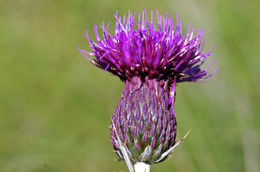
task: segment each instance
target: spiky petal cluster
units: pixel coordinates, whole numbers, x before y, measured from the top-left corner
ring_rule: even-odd
[[[211,55],[211,51],[202,54],[203,45],[202,43],[203,31],[199,30],[195,34],[194,29],[190,30],[190,25],[186,36],[182,32],[182,25],[176,14],[176,25],[174,26],[171,14],[166,13],[165,17],[159,15],[158,10],[156,25],[153,20],[153,11],[149,20],[145,9],[141,14],[137,15],[129,12],[128,16],[119,17],[116,12],[115,16],[116,20],[115,33],[111,35],[108,31],[109,26],[101,25],[103,32],[103,40],[99,36],[97,26],[94,27],[96,42],[92,41],[86,32],[85,36],[88,40],[93,51],[89,52],[79,49],[82,54],[92,63],[98,67],[115,75],[125,82],[125,87],[122,95],[112,117],[111,128],[111,138],[112,144],[118,156],[126,161],[130,171],[133,172],[132,162],[137,169],[143,163],[150,164],[159,162],[165,159],[168,155],[180,142],[176,143],[176,118],[174,110],[175,89],[176,83],[180,82],[189,81],[193,82],[205,79],[209,77],[214,73],[208,75],[208,67],[202,70],[201,66],[206,59]],[[94,56],[94,59],[89,58],[88,55]]]
[[[186,36],[182,32],[182,24],[177,15],[176,16],[176,27],[173,23],[172,15],[167,13],[165,17],[159,15],[157,10],[157,24],[154,24],[153,17],[153,12],[151,12],[151,17],[149,19],[145,9],[141,14],[137,15],[130,12],[122,18],[115,14],[116,22],[115,31],[114,36],[108,32],[109,24],[105,27],[104,23],[100,26],[103,31],[103,39],[100,38],[98,33],[97,26],[94,27],[96,40],[96,43],[90,39],[87,32],[84,36],[88,39],[92,52],[88,52],[84,50],[79,49],[82,54],[91,62],[98,67],[118,76],[122,81],[130,80],[135,76],[145,79],[147,76],[152,79],[155,78],[159,80],[168,80],[170,81],[176,78],[177,82],[202,80],[210,76],[207,73],[208,68],[204,69],[200,68],[206,58],[211,55],[211,51],[206,53],[202,53],[203,46],[202,45],[203,30],[198,30],[197,34],[195,34],[194,29],[190,30],[190,25]],[[87,55],[95,56],[94,60],[87,57]]]
[[[147,77],[143,83],[139,77],[134,77],[131,81],[127,81],[121,97],[112,117],[111,132],[111,138],[113,146],[120,158],[124,159],[120,147],[120,142],[124,143],[130,158],[132,162],[145,162],[149,164],[160,162],[166,158],[168,154],[163,154],[167,151],[175,144],[176,132],[176,117],[170,100],[169,93],[168,82],[160,81],[159,82],[155,79],[149,80]]]

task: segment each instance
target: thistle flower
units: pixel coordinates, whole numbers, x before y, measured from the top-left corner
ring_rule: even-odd
[[[174,108],[175,92],[176,84],[184,81],[196,82],[206,79],[214,73],[208,74],[209,66],[203,70],[201,66],[208,57],[212,55],[211,50],[206,53],[202,53],[204,42],[202,44],[203,30],[199,30],[195,35],[194,29],[189,26],[187,35],[182,34],[182,24],[176,14],[176,26],[174,26],[172,15],[167,13],[166,16],[160,16],[157,10],[157,20],[156,25],[153,20],[153,10],[150,19],[144,9],[141,14],[132,13],[129,11],[128,16],[121,17],[115,14],[116,23],[114,35],[108,32],[109,24],[106,27],[104,23],[100,26],[103,32],[103,39],[99,37],[97,26],[94,27],[96,42],[92,41],[89,37],[87,31],[84,36],[88,39],[92,51],[88,52],[78,48],[81,53],[94,65],[119,77],[125,84],[124,90],[117,106],[113,114],[110,128],[112,144],[117,155],[126,161],[130,171],[134,171],[132,165],[135,164],[135,170],[139,169],[140,163],[149,164],[141,168],[149,170],[149,165],[160,162],[166,159],[169,154],[180,142],[176,143],[177,124]],[[92,60],[88,55],[95,56]]]

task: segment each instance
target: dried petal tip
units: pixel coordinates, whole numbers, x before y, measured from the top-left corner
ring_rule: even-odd
[[[89,38],[87,32],[85,36],[89,41],[92,52],[88,52],[84,50],[79,49],[82,54],[91,62],[98,67],[113,74],[118,76],[122,81],[130,80],[136,76],[144,80],[147,76],[151,79],[164,80],[172,81],[176,77],[176,82],[191,81],[198,81],[209,77],[213,74],[208,74],[208,68],[201,70],[201,66],[208,56],[212,56],[211,51],[206,53],[202,53],[203,48],[202,43],[203,31],[199,30],[195,34],[194,29],[190,30],[190,26],[187,35],[182,34],[182,25],[176,14],[176,24],[174,26],[171,14],[166,13],[166,16],[160,16],[157,10],[157,24],[154,24],[153,17],[153,11],[151,11],[151,17],[148,16],[145,10],[142,13],[137,15],[129,12],[128,16],[120,17],[117,13],[115,14],[116,24],[114,36],[108,32],[109,24],[106,28],[104,24],[100,26],[103,31],[103,39],[100,39],[96,25],[95,28],[96,43]],[[94,55],[95,59],[90,59],[87,55]]]

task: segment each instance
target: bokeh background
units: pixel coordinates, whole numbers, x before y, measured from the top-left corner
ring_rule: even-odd
[[[191,128],[191,133],[182,145],[175,150],[173,156],[162,163],[152,166],[151,171],[200,172],[259,172],[260,126],[259,109],[260,88],[260,59],[259,55],[260,45],[260,0],[215,0],[199,1],[185,0],[180,1],[174,0],[135,0],[129,1],[115,0],[111,1],[101,0],[0,0],[0,172],[7,172],[114,172],[128,171],[124,162],[118,162],[110,144],[109,131],[110,118],[121,94],[123,86],[119,79],[92,66],[76,49],[76,45],[89,51],[88,42],[83,36],[85,29],[89,30],[90,37],[94,38],[92,25],[111,22],[111,32],[115,21],[113,15],[117,9],[120,14],[127,13],[129,9],[140,12],[144,8],[151,10],[158,9],[162,14],[167,11],[172,13],[177,12],[183,23],[183,28],[187,31],[188,22],[197,28],[205,28],[205,50],[209,50],[215,44],[214,56],[209,61],[216,59],[215,66],[219,67],[218,72],[204,84],[188,83],[178,84],[177,91],[176,109],[178,121],[178,138],[182,137]]]

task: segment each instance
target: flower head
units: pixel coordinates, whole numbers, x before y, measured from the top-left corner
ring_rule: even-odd
[[[157,24],[154,23],[153,18],[154,16],[152,10],[150,20],[145,9],[142,13],[137,15],[129,12],[128,16],[119,17],[116,12],[115,17],[116,21],[115,32],[113,35],[108,32],[109,23],[106,28],[104,22],[101,26],[103,33],[103,39],[100,38],[96,25],[94,28],[95,32],[96,42],[90,40],[87,31],[84,36],[88,39],[92,52],[88,52],[84,50],[79,49],[82,54],[91,62],[98,67],[119,77],[122,81],[130,80],[135,76],[142,78],[144,80],[147,76],[151,79],[166,80],[172,81],[175,77],[177,82],[190,81],[196,81],[204,79],[210,76],[207,72],[208,68],[204,69],[200,69],[205,59],[211,55],[211,51],[206,53],[202,53],[203,48],[202,43],[203,31],[202,29],[195,33],[193,27],[192,31],[189,26],[188,32],[185,36],[182,32],[182,24],[177,15],[176,16],[176,26],[174,26],[172,15],[167,13],[165,17],[159,15],[157,10]],[[87,55],[91,55],[95,57],[94,59],[90,59]]]
[[[118,156],[128,162],[133,163],[143,162],[151,164],[163,161],[176,146],[176,138],[177,128],[176,117],[174,109],[175,93],[176,83],[187,81],[196,82],[210,77],[213,73],[208,74],[208,67],[202,70],[201,66],[208,57],[212,55],[210,51],[206,53],[202,53],[203,45],[202,41],[203,31],[199,29],[196,34],[193,27],[191,31],[190,26],[186,35],[182,34],[182,24],[176,14],[176,25],[174,26],[172,15],[167,13],[165,17],[159,15],[157,10],[157,21],[154,23],[152,10],[150,19],[145,10],[142,13],[137,15],[129,12],[128,16],[119,17],[117,13],[115,14],[116,24],[114,34],[109,34],[108,29],[109,25],[101,25],[103,36],[101,40],[96,25],[94,28],[95,32],[96,42],[92,41],[86,32],[85,36],[88,40],[93,51],[89,52],[79,49],[82,54],[92,63],[98,67],[117,76],[126,84],[121,97],[112,117],[111,128],[111,138],[112,144]],[[92,60],[88,55],[95,56]]]

